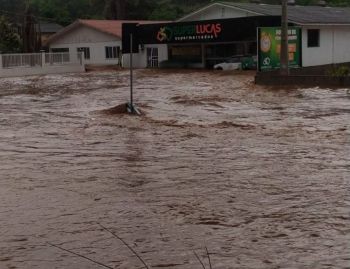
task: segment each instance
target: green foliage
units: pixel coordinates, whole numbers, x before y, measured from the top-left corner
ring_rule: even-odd
[[[148,18],[152,20],[174,20],[174,18],[178,18],[183,15],[183,10],[180,5],[172,4],[168,2],[170,1],[159,1],[154,7]]]
[[[215,1],[238,2],[249,2],[249,0],[65,0],[0,0],[0,14],[5,11],[19,14],[23,14],[25,9],[25,3],[29,2],[33,10],[35,15],[41,17],[41,21],[45,18],[49,18],[58,23],[65,25],[69,24],[79,18],[96,18],[100,19],[107,18],[130,19],[174,20],[199,8]],[[350,6],[350,0],[327,0],[328,5],[335,6]],[[298,5],[306,5],[317,4],[319,0],[295,0]],[[262,3],[273,4],[279,4],[282,0],[262,0]],[[15,15],[10,20],[20,22],[24,19],[19,15]]]
[[[57,0],[30,0],[34,13],[41,17],[48,18],[52,18],[52,20],[58,23],[63,25],[67,25],[79,18],[102,18],[102,11],[105,5],[101,5],[101,1],[93,0],[71,0],[67,1]]]
[[[0,19],[0,52],[4,53],[8,53],[19,52],[21,49],[21,44],[19,35],[15,33],[11,26],[5,17],[1,16]]]
[[[350,75],[350,67],[345,65],[341,65],[343,66],[339,66],[332,68],[333,69],[329,70],[328,75],[332,76],[333,77],[346,77]]]

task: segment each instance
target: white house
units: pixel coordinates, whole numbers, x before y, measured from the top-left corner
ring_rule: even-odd
[[[350,62],[350,8],[339,7],[315,6],[306,6],[290,5],[288,8],[288,14],[289,22],[302,28],[302,63],[304,67]],[[254,16],[281,16],[281,6],[264,4],[250,3],[217,2],[204,7],[179,19],[178,22],[194,21],[236,18]]]
[[[72,58],[76,56],[76,52],[84,52],[84,62],[88,65],[122,65],[127,67],[129,63],[129,59],[128,55],[122,56],[122,23],[140,23],[138,24],[157,23],[152,21],[134,21],[112,20],[78,20],[57,33],[48,39],[45,45],[49,46],[50,52],[69,52]],[[155,45],[151,46],[144,46],[134,58],[134,65],[139,68],[152,67],[158,67],[158,62],[167,59],[167,47],[164,45]]]

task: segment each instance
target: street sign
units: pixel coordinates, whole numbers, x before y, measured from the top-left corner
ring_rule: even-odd
[[[122,28],[122,52],[123,54],[127,54],[131,53],[131,47],[132,45],[132,53],[138,53],[139,51],[138,26],[139,27],[137,23],[123,23]],[[133,35],[132,44],[131,43],[130,35]]]

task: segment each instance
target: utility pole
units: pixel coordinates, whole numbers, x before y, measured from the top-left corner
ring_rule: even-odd
[[[288,3],[287,5],[287,0],[281,0],[282,2],[282,6],[281,27],[281,50],[280,54],[281,56],[280,60],[281,64],[280,74],[284,76],[288,76],[289,74],[289,68],[288,66],[289,62],[289,58],[288,37],[288,13],[287,9]]]
[[[27,53],[31,53],[38,52],[41,48],[41,36],[40,21],[36,19],[36,18],[33,14],[32,8],[29,0],[27,0],[26,3],[25,11],[25,15],[22,28],[23,50]]]

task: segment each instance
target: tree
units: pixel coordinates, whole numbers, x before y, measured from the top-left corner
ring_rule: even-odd
[[[37,52],[40,50],[41,46],[41,38],[40,29],[36,26],[40,25],[34,16],[33,16],[30,4],[29,5],[29,1],[27,4],[24,21],[23,26],[23,46],[24,52],[29,53]]]
[[[106,0],[105,5],[105,15],[107,19],[121,20],[126,19],[126,0]]]
[[[102,19],[100,18],[115,19],[143,19],[172,20],[179,18],[201,7],[219,0],[65,0],[0,0],[0,14],[11,15],[10,22],[23,23],[23,18],[27,1],[31,4],[33,15],[44,21],[46,17],[48,21],[55,22],[65,26],[80,18],[86,19],[93,18]],[[326,0],[329,6],[350,6],[350,0]],[[320,0],[296,0],[297,5],[316,5]],[[261,0],[262,3],[271,4],[280,4],[282,0]],[[250,0],[224,0],[227,2],[250,2]]]
[[[8,21],[4,16],[0,16],[0,52],[4,53],[19,52],[20,52],[21,48],[21,44],[19,35],[15,33]]]

